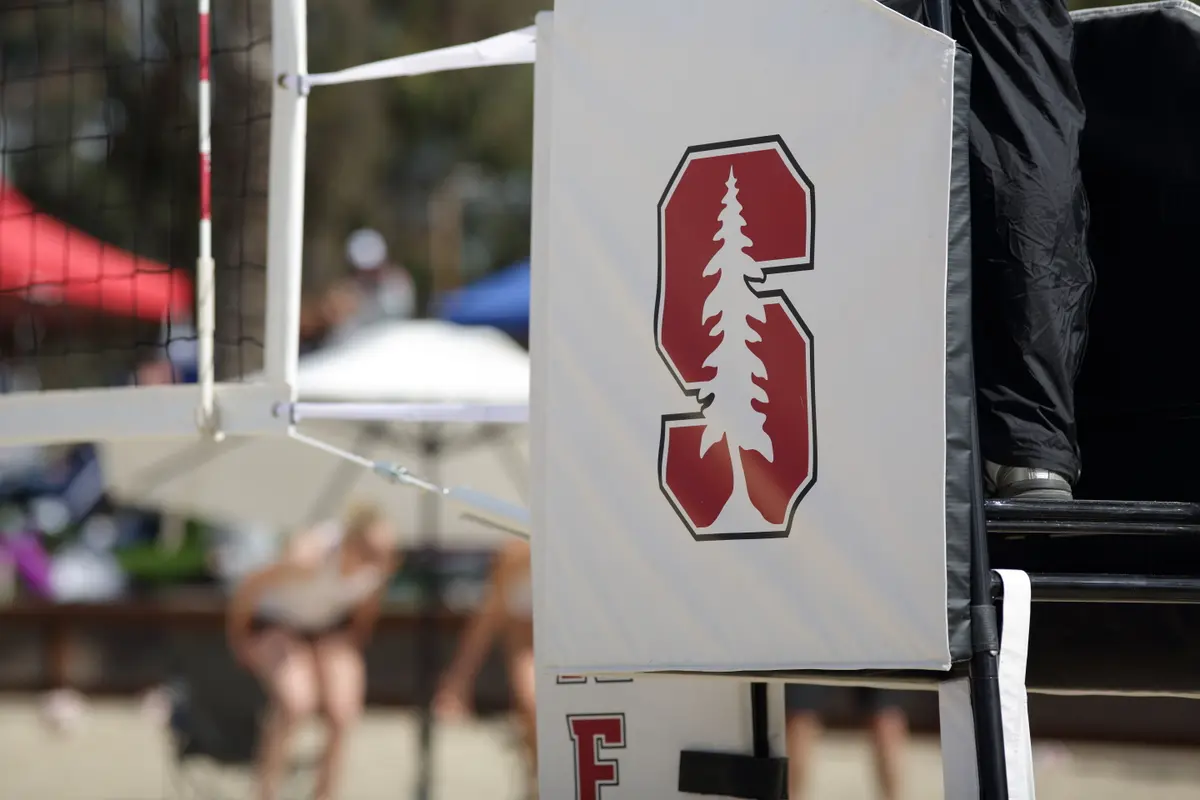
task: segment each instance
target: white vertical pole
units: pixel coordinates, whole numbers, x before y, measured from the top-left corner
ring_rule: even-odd
[[[971,699],[971,684],[969,678],[963,677],[940,682],[938,686],[939,698],[940,736],[943,776],[943,800],[976,800],[980,797],[974,716]]]
[[[546,403],[546,369],[549,358],[550,332],[547,325],[549,286],[552,274],[549,262],[550,236],[546,221],[549,203],[551,151],[551,101],[553,50],[553,12],[543,11],[536,15],[536,59],[534,69],[534,105],[531,204],[531,213],[530,384],[529,419],[530,423],[530,504],[532,529],[536,531],[544,530],[543,478],[548,467],[545,437]],[[542,601],[542,547],[535,541],[531,551],[532,565],[531,578],[535,599]],[[539,616],[535,614],[535,639]]]
[[[306,141],[307,89],[303,78],[307,73],[306,0],[273,0],[273,66],[275,81],[271,123],[268,210],[267,286],[264,372],[267,382],[278,388],[281,402],[295,401],[301,289]]]
[[[539,542],[532,531],[546,531],[543,482],[548,464],[545,436],[546,404],[546,368],[549,356],[550,334],[547,323],[550,271],[549,261],[550,239],[546,222],[549,200],[552,65],[553,61],[553,12],[543,11],[536,15],[536,59],[534,67],[534,102],[531,209],[530,379],[530,485],[531,579],[534,602],[534,639],[540,638],[538,630],[546,616],[536,610],[552,601],[545,597],[544,568],[544,535]],[[568,797],[575,793],[561,777],[561,763],[552,743],[562,738],[563,718],[552,714],[554,703],[566,701],[563,690],[553,673],[541,657],[542,650],[535,649],[534,655],[537,668],[537,703],[536,728],[539,753],[537,781],[542,795]],[[622,691],[620,684],[599,686],[601,691]]]
[[[215,307],[215,267],[212,250],[211,192],[211,93],[210,72],[211,50],[210,25],[210,0],[199,0],[198,7],[198,115],[200,211],[199,228],[199,245],[196,275],[197,311],[198,380],[200,396],[197,420],[201,430],[216,439],[222,438],[219,428],[214,393],[215,376],[214,367]]]

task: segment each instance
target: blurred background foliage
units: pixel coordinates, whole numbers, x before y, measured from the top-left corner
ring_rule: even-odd
[[[173,266],[192,270],[196,253],[196,0],[7,0],[0,8],[0,146],[3,174],[42,208],[117,245]],[[306,206],[305,292],[316,294],[348,270],[343,250],[346,234],[362,225],[378,228],[389,241],[393,258],[412,271],[423,304],[435,289],[451,287],[528,255],[533,70],[516,66],[316,89],[310,98]],[[270,0],[214,0],[214,210],[219,302],[218,357],[221,371],[257,369],[262,336],[270,95]],[[530,24],[537,10],[552,7],[552,0],[331,0],[309,3],[309,71],[320,72],[482,38]]]

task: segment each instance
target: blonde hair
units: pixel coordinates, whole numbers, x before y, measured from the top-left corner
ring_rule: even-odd
[[[386,534],[379,536],[381,526],[386,524],[387,519],[378,505],[367,502],[355,502],[350,505],[343,518],[343,528],[346,538],[351,540],[368,541],[371,545],[390,547],[395,545],[395,535],[390,527],[385,528]]]

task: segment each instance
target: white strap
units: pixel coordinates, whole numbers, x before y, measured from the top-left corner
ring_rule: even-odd
[[[475,42],[447,47],[366,64],[330,73],[307,75],[305,81],[308,86],[330,85],[371,80],[427,74],[437,72],[483,67],[534,63],[536,56],[536,26],[530,26]]]
[[[1009,800],[1035,800],[1035,784],[1026,685],[1026,672],[1031,606],[1031,585],[1027,572],[1013,570],[996,570],[1003,584],[1001,647],[999,657],[999,684],[1009,796]]]

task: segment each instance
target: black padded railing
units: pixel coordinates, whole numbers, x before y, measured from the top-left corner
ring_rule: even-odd
[[[1148,576],[1109,574],[1031,574],[1032,601],[1043,603],[1073,603],[1118,604],[1135,603],[1158,604],[1200,604],[1200,579],[1169,576]],[[1002,595],[1002,587],[998,579],[993,579],[993,594],[998,600]]]
[[[989,535],[1139,535],[1200,535],[1200,503],[1096,501],[1050,502],[990,500],[985,505]]]
[[[1108,542],[1126,537],[1139,554],[1146,552],[1144,548],[1165,546],[1200,545],[1200,503],[1095,501],[1045,502],[992,500],[986,503],[988,533],[994,544],[1061,550],[1066,545],[1077,548],[1082,556],[1099,545],[1093,537],[1105,537]],[[1034,602],[1112,604],[1144,603],[1153,604],[1200,604],[1200,576],[1173,574],[1144,574],[1144,569],[1122,570],[1109,567],[1104,572],[1029,569]],[[1163,558],[1162,571],[1176,572],[1181,565]],[[1001,592],[999,580],[993,579],[993,594]],[[1082,540],[1073,544],[1063,541],[1069,538]],[[1039,537],[1059,540],[1038,542]],[[1062,563],[1061,555],[1054,561]]]

